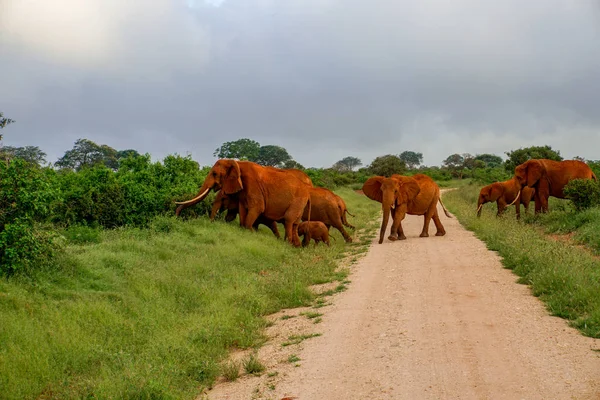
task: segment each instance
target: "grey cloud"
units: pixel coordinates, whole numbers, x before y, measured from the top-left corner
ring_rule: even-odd
[[[491,3],[472,0],[448,2],[426,1],[289,0],[285,2],[265,0],[228,0],[216,6],[195,1],[195,7],[184,11],[185,2],[170,2],[163,19],[151,13],[112,32],[127,51],[115,52],[111,66],[70,64],[31,49],[23,50],[11,44],[7,58],[0,66],[0,87],[5,88],[0,109],[19,122],[6,131],[6,144],[40,144],[55,160],[80,136],[121,148],[134,148],[160,158],[171,152],[190,153],[203,164],[213,164],[212,151],[225,141],[248,136],[264,144],[281,144],[304,165],[327,166],[347,155],[357,155],[366,164],[376,156],[410,149],[423,152],[427,164],[438,164],[452,152],[490,152],[497,153],[531,144],[550,144],[566,155],[600,159],[593,149],[600,147],[598,112],[600,56],[597,47],[600,37],[598,6],[592,1],[517,1]]]

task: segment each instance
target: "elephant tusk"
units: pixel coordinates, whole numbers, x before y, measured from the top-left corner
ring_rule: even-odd
[[[518,192],[516,197],[515,198],[512,203],[508,204],[510,205],[514,205],[518,198],[519,198],[521,191],[520,189],[519,192]]]
[[[479,212],[482,208],[483,204],[480,204],[482,205],[478,205],[480,206],[478,207],[476,212]]]
[[[175,202],[175,204],[181,205],[185,205],[193,203],[204,197],[210,190],[212,188],[207,188],[204,192],[192,199],[182,202]]]

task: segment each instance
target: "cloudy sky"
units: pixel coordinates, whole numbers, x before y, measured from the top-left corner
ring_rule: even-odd
[[[411,150],[423,153],[426,165],[439,165],[450,153],[496,153],[531,145],[549,144],[567,158],[577,155],[600,160],[600,2],[593,0],[505,0],[496,2],[471,0],[0,0],[0,110],[18,122],[4,129],[5,145],[37,145],[47,152],[49,161],[54,161],[82,137],[120,149],[133,148],[159,159],[170,153],[190,154],[203,165],[214,164],[213,152],[222,142],[248,137],[261,143],[281,145],[304,166],[328,166],[348,155],[359,157],[367,165],[375,156]]]

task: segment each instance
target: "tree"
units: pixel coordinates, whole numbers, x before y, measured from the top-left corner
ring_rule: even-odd
[[[349,172],[353,170],[354,168],[362,166],[362,164],[361,160],[355,157],[349,156],[340,160],[333,164],[332,169],[333,169],[339,172]]]
[[[405,162],[405,163],[409,169],[415,169],[419,167],[423,160],[423,156],[422,153],[419,153],[411,151],[403,151],[399,156],[400,159]]]
[[[247,138],[244,138],[234,141],[224,143],[214,151],[213,156],[220,158],[226,158],[255,161],[259,156],[261,146],[258,142]]]
[[[561,161],[564,159],[560,156],[560,152],[552,149],[551,146],[546,145],[544,146],[534,146],[523,148],[504,153],[508,156],[508,158],[505,163],[505,168],[507,172],[514,173],[515,167],[531,159],[548,159],[557,161]]]
[[[475,160],[484,162],[486,167],[494,168],[499,166],[502,165],[503,161],[501,157],[493,154],[489,154],[485,153],[483,154],[479,154],[475,156]]]
[[[103,164],[112,169],[118,169],[118,164],[117,151],[111,147],[106,145],[99,145],[92,141],[87,139],[78,139],[75,143],[73,148],[65,153],[54,165],[60,168],[73,169],[78,171],[85,167],[90,167]]]
[[[260,146],[258,157],[254,160],[249,161],[254,161],[259,164],[265,166],[281,167],[288,161],[292,160],[292,158],[289,154],[285,148],[279,146],[273,145]]]
[[[375,158],[372,162],[368,167],[371,174],[389,177],[394,174],[402,174],[406,169],[406,164],[398,156],[389,154]]]
[[[12,159],[17,158],[22,159],[30,163],[41,165],[46,162],[46,153],[40,150],[39,147],[35,146],[16,147],[10,146],[5,146],[0,149],[2,159],[3,158],[8,159]]]
[[[464,168],[464,164],[465,160],[462,155],[456,153],[449,156],[443,161],[443,165],[450,170],[451,174],[455,177],[462,179]]]
[[[116,156],[118,160],[124,159],[125,158],[132,157],[136,158],[140,156],[139,152],[135,151],[137,150],[130,149],[126,149],[128,150],[123,150],[117,151],[117,155]]]
[[[304,170],[305,168],[303,165],[294,160],[289,160],[285,162],[283,166],[284,169],[297,169]]]
[[[9,118],[5,118],[2,112],[0,112],[0,129],[2,129],[6,127],[6,125],[17,122]],[[0,135],[0,140],[4,139],[3,138],[3,136],[1,133]]]

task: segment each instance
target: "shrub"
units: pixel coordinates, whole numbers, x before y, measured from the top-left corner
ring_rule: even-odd
[[[59,248],[56,240],[59,236],[40,225],[47,220],[53,204],[58,200],[58,191],[52,186],[55,175],[52,170],[44,169],[20,159],[16,159],[9,164],[0,161],[0,273],[9,275],[23,269],[29,268],[41,260],[49,261]]]
[[[564,191],[566,197],[570,199],[575,207],[578,211],[598,205],[600,205],[600,186],[597,181],[586,179],[576,179],[571,181],[565,186]]]

